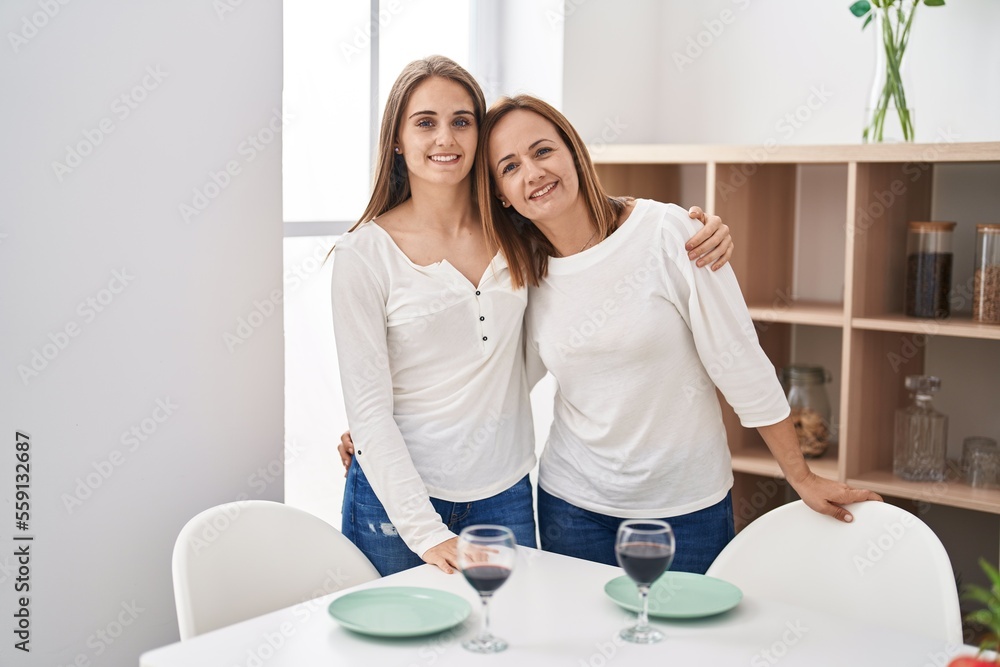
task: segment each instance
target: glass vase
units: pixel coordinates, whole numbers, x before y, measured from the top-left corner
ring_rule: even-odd
[[[900,14],[875,8],[873,15],[876,57],[875,74],[866,115],[866,122],[862,141],[869,143],[914,142],[914,111],[907,101],[908,81],[906,66],[906,53],[912,21],[913,12]]]

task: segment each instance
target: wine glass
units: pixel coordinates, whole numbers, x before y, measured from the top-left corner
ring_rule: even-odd
[[[650,587],[669,567],[673,559],[675,548],[675,538],[671,526],[666,522],[658,520],[633,519],[624,521],[620,524],[617,534],[615,549],[617,560],[626,573],[637,585],[641,601],[641,609],[636,625],[622,630],[619,637],[630,642],[644,644],[656,643],[663,639],[663,634],[648,624],[648,595]]]
[[[483,607],[483,625],[479,635],[464,642],[463,646],[468,650],[479,653],[495,653],[505,650],[508,646],[507,642],[491,634],[489,624],[489,602],[493,594],[508,578],[514,565],[516,556],[516,543],[513,532],[506,527],[495,525],[476,525],[462,529],[457,544],[458,565],[466,579],[480,595]]]

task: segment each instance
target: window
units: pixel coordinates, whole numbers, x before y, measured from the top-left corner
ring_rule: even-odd
[[[310,233],[320,228],[315,225],[302,226],[295,223],[342,222],[356,220],[367,204],[372,173],[372,153],[377,143],[378,127],[384,102],[397,75],[408,62],[431,54],[442,54],[469,68],[471,3],[448,0],[350,0],[334,3],[318,0],[285,0],[284,7],[285,20],[284,105],[288,121],[284,134],[284,218],[292,233]],[[326,233],[345,231],[337,226],[329,226]]]
[[[285,500],[339,526],[344,473],[335,449],[340,434],[347,428],[334,346],[330,300],[330,263],[323,261],[337,235],[346,231],[363,211],[370,195],[372,158],[385,98],[398,73],[407,62],[432,54],[446,55],[469,68],[472,3],[443,0],[345,0],[334,3],[323,0],[284,0],[285,79],[284,105],[287,122],[283,138],[285,239],[284,244],[286,401],[286,441]]]

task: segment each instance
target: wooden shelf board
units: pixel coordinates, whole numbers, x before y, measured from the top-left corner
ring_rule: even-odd
[[[839,303],[829,303],[802,301],[795,301],[791,303],[778,303],[771,305],[749,304],[749,310],[751,317],[755,320],[763,322],[779,322],[821,326],[842,327],[845,322],[843,305]]]
[[[946,320],[922,319],[913,318],[898,314],[892,314],[874,318],[853,318],[852,323],[854,328],[860,329],[958,337],[1000,340],[1000,325],[992,324],[984,324],[973,322],[971,317],[953,317]]]
[[[745,164],[881,162],[977,162],[1000,160],[1000,142],[981,142],[977,143],[885,144],[854,144],[811,146],[799,145],[741,145],[623,144],[602,146],[599,151],[591,151],[594,162],[598,164],[702,164],[711,162]]]
[[[734,472],[744,473],[777,478],[785,478],[770,452],[767,448],[749,447],[732,453],[732,465]],[[807,460],[811,470],[820,475],[832,479],[837,479],[838,474],[837,465],[838,448],[834,445],[820,458]]]
[[[848,479],[847,483],[852,486],[866,488],[883,495],[972,510],[1000,514],[1000,489],[977,489],[956,481],[942,482],[912,482],[900,479],[888,471],[873,471],[852,479]]]

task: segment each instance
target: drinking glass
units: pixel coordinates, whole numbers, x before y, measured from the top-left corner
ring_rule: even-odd
[[[489,602],[494,592],[501,587],[510,575],[516,559],[516,543],[513,532],[506,527],[495,525],[478,525],[465,528],[460,533],[457,545],[458,564],[465,578],[480,595],[483,608],[483,625],[479,635],[464,642],[463,646],[468,650],[479,653],[495,653],[505,650],[508,646],[507,642],[491,634],[489,620]]]
[[[637,585],[641,601],[641,609],[636,625],[622,630],[619,637],[630,642],[644,644],[656,643],[663,639],[663,634],[648,624],[648,596],[650,587],[669,567],[673,559],[675,548],[675,538],[671,527],[667,522],[656,520],[635,519],[624,521],[619,527],[617,535],[615,549],[617,560],[626,573]]]
[[[1000,465],[1000,450],[995,439],[982,436],[966,437],[963,443],[962,471],[966,481],[971,487],[980,488],[993,486],[997,481]]]

